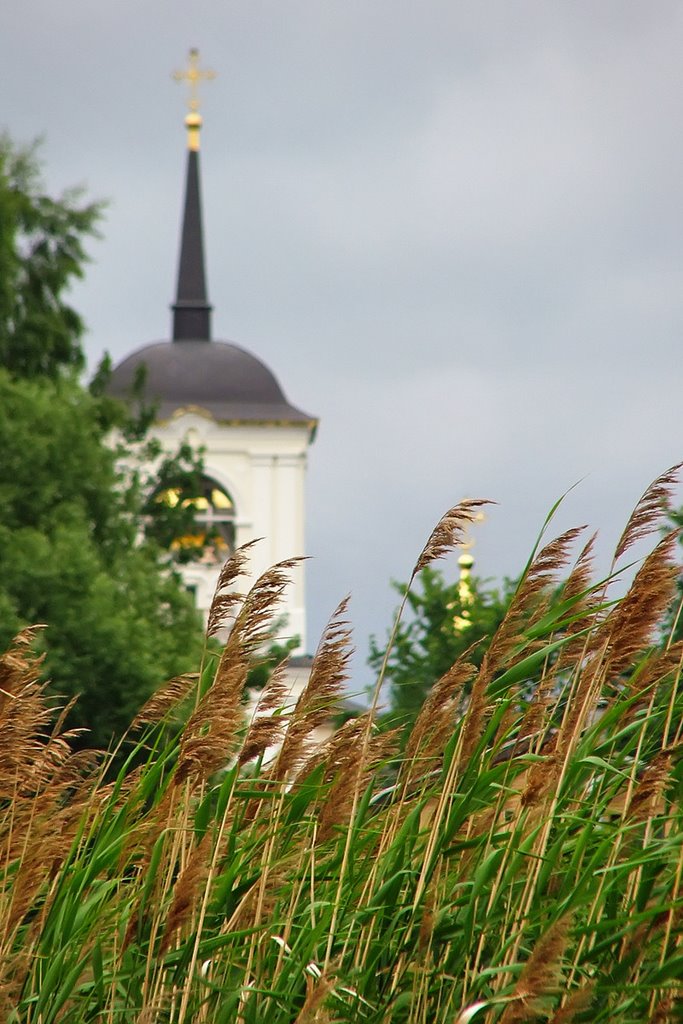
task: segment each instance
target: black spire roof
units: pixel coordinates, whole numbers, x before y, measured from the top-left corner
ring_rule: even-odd
[[[187,340],[210,341],[210,320],[212,307],[208,304],[205,275],[199,175],[199,150],[190,148],[188,153],[184,210],[177,287],[177,295],[173,310],[173,341]]]
[[[173,336],[171,341],[158,341],[138,349],[116,366],[109,381],[108,393],[124,400],[142,399],[156,404],[159,418],[163,420],[186,411],[200,412],[222,422],[245,423],[306,424],[312,437],[318,420],[288,403],[277,379],[268,367],[248,351],[230,342],[212,341],[210,327],[211,307],[207,301],[199,177],[199,130],[203,121],[195,109],[184,119],[188,130],[188,158],[176,301],[173,306]],[[139,394],[140,380],[143,394]]]

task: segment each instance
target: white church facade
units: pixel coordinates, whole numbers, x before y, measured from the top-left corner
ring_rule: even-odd
[[[275,563],[305,553],[305,508],[304,493],[309,429],[297,424],[241,423],[226,424],[209,416],[199,407],[192,406],[179,411],[167,421],[156,424],[153,432],[167,453],[175,452],[182,442],[187,442],[196,450],[202,449],[207,489],[199,498],[195,521],[217,527],[226,537],[225,547],[180,567],[187,586],[193,591],[198,608],[206,614],[211,602],[219,570],[229,550],[258,538],[259,542],[252,548],[249,560],[254,577]],[[293,571],[293,581],[283,607],[287,635],[300,637],[299,650],[306,650],[305,571],[302,564]]]
[[[275,375],[259,358],[232,342],[213,340],[211,333],[211,313],[206,286],[199,167],[200,116],[194,99],[185,121],[188,141],[187,171],[176,300],[173,306],[172,338],[140,347],[115,367],[107,390],[115,397],[131,401],[138,387],[156,410],[156,420],[151,432],[170,455],[184,442],[203,452],[205,477],[199,494],[188,497],[170,490],[159,496],[163,501],[192,500],[196,522],[217,539],[215,545],[204,548],[200,557],[179,566],[188,587],[193,591],[198,608],[206,615],[222,563],[233,548],[261,537],[249,555],[254,577],[275,562],[305,554],[305,480],[308,448],[314,438],[318,420],[289,403]],[[283,602],[284,636],[300,638],[295,654],[307,651],[305,562],[294,570],[293,583]]]

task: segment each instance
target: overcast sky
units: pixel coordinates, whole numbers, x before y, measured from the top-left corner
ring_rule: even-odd
[[[432,526],[444,509],[466,495],[498,501],[476,536],[477,572],[494,578],[518,573],[553,500],[581,479],[558,517],[558,529],[586,521],[601,531],[604,559],[641,491],[660,471],[682,458],[683,204],[683,4],[678,0],[208,0],[121,0],[107,4],[83,0],[25,0],[1,6],[2,122],[18,142],[43,134],[46,179],[53,190],[81,182],[91,196],[110,200],[101,241],[91,245],[93,262],[74,299],[90,325],[86,348],[92,368],[106,349],[115,359],[170,332],[185,159],[185,91],[170,79],[193,45],[219,77],[203,89],[202,175],[209,290],[214,307],[214,336],[244,345],[270,365],[293,403],[321,418],[308,475],[308,582],[310,646],[339,598],[350,591],[359,650],[355,678],[363,682],[368,632],[384,634],[395,602],[389,578],[405,579]],[[455,578],[455,558],[443,567]]]

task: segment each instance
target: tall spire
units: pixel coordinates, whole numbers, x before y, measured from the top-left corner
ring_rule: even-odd
[[[173,308],[173,341],[190,340],[211,341],[211,307],[208,303],[204,264],[204,254],[199,175],[199,138],[202,120],[199,110],[198,84],[202,80],[209,80],[215,78],[215,71],[201,70],[198,65],[199,55],[197,49],[191,49],[189,56],[188,70],[174,73],[175,80],[187,82],[190,88],[189,109],[184,121],[188,131],[187,139],[188,153],[184,210],[176,298]]]

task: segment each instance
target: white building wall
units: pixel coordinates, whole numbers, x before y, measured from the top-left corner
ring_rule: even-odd
[[[250,561],[253,579],[276,562],[305,554],[305,479],[309,433],[308,425],[221,424],[193,409],[157,426],[152,431],[166,452],[175,452],[180,442],[186,441],[196,449],[204,448],[205,473],[230,493],[236,508],[236,542],[238,546],[257,538],[263,538],[250,553]],[[303,563],[292,572],[293,583],[283,601],[283,616],[287,619],[283,636],[299,635],[300,643],[295,653],[306,653],[305,570]],[[195,589],[197,604],[205,615],[208,611],[220,568],[195,563],[179,568],[187,584]]]

